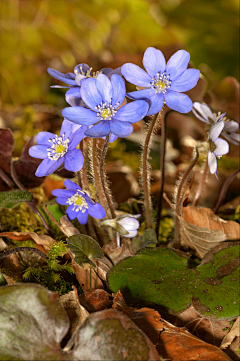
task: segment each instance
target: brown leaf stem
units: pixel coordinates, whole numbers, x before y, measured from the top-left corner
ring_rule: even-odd
[[[0,167],[0,178],[2,178],[2,179],[10,188],[14,188],[14,183]]]
[[[18,247],[11,249],[7,251],[4,251],[0,253],[0,260],[14,253],[16,253],[22,251],[29,251],[34,252],[39,254],[42,258],[47,259],[47,256],[42,252],[36,248],[32,247]]]
[[[202,192],[203,187],[208,171],[208,158],[206,158],[206,161],[204,169],[201,180],[198,187],[197,192],[196,192],[194,200],[192,205],[195,206],[197,206],[198,201]]]
[[[218,200],[214,209],[213,212],[216,214],[223,200],[227,190],[229,186],[236,176],[240,171],[240,168],[237,170],[228,177],[224,183],[221,190]]]

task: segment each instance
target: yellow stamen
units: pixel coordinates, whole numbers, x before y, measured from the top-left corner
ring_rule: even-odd
[[[56,153],[61,153],[65,151],[65,147],[61,144],[57,145],[55,149]]]

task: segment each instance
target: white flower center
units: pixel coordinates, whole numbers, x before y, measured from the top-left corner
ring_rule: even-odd
[[[97,111],[97,115],[99,120],[111,120],[113,116],[117,113],[117,110],[115,110],[119,105],[119,103],[113,106],[112,106],[111,102],[109,105],[107,102],[103,103],[101,101],[101,104],[95,107]]]
[[[80,212],[85,213],[88,208],[88,205],[85,199],[83,195],[84,195],[85,193],[82,191],[78,190],[72,197],[68,198],[67,202],[66,203],[70,205],[74,204],[73,210],[76,212],[82,211]],[[84,194],[82,195],[80,194]]]
[[[171,82],[170,78],[169,80],[170,75],[166,75],[164,71],[162,74],[160,73],[157,74],[157,76],[152,78],[152,82],[150,83],[152,87],[155,91],[155,93],[166,93],[167,89],[170,88]]]
[[[78,71],[78,69],[73,70],[76,75],[75,80],[78,86],[79,85],[80,87],[80,83],[82,79],[87,78],[95,78],[99,75],[98,74],[102,73],[101,71],[97,71],[92,73],[92,68],[88,69],[85,73],[82,68],[81,66]]]
[[[68,149],[68,144],[70,141],[70,139],[69,138],[65,139],[64,140],[65,136],[64,133],[61,137],[57,136],[55,138],[51,139],[49,139],[49,142],[52,143],[51,147],[47,149],[48,153],[48,158],[52,160],[57,160],[65,155]]]

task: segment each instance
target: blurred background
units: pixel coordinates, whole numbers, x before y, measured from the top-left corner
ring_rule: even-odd
[[[191,65],[201,70],[202,76],[196,88],[188,93],[193,101],[205,101],[216,111],[226,112],[229,119],[238,120],[239,116],[238,100],[239,62],[239,0],[58,0],[0,0],[0,40],[1,44],[0,61],[0,127],[9,127],[13,130],[15,141],[14,156],[20,156],[22,148],[30,138],[40,130],[58,131],[62,120],[61,111],[66,106],[64,89],[51,89],[50,85],[63,83],[53,79],[47,72],[48,66],[64,73],[72,71],[76,64],[87,63],[95,71],[105,67],[117,68],[128,61],[142,66],[143,52],[150,46],[160,49],[168,59],[178,49],[186,49],[191,55]],[[190,114],[181,115],[174,112],[168,119],[168,136],[171,140],[168,146],[168,158],[166,191],[171,197],[176,178],[191,157],[193,147],[190,139],[199,140],[207,139],[204,125]],[[117,140],[113,145],[108,156],[112,164],[112,181],[116,188],[115,195],[119,194],[119,188],[130,189],[119,182],[119,173],[129,175],[129,169],[117,168],[117,159],[121,158],[121,166],[129,166],[137,179],[139,162],[138,153],[142,138],[134,135],[131,143],[124,140]],[[216,201],[221,185],[231,171],[239,167],[238,161],[239,147],[231,146],[228,160],[223,157],[219,162],[219,168],[222,172],[219,183],[212,175],[205,199],[211,207]],[[157,194],[159,187],[159,179],[160,135],[152,147],[152,164],[153,194]],[[127,197],[139,195],[139,190],[134,179],[129,182],[135,185],[135,191],[124,196],[119,202],[125,201]],[[135,90],[134,86],[128,84],[128,90]],[[230,198],[237,195],[236,189]],[[143,123],[136,126],[143,129]]]

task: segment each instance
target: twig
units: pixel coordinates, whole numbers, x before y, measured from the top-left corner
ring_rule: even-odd
[[[222,187],[218,200],[213,212],[216,214],[222,202],[226,192],[229,186],[236,176],[240,171],[240,168],[237,170],[228,177],[225,181]]]
[[[14,188],[14,183],[0,167],[0,178],[2,178],[5,183],[11,188]]]
[[[0,252],[0,260],[12,254],[22,251],[31,251],[39,254],[42,258],[47,259],[47,256],[41,251],[36,248],[30,247],[16,247],[16,248],[8,250],[9,251]]]

